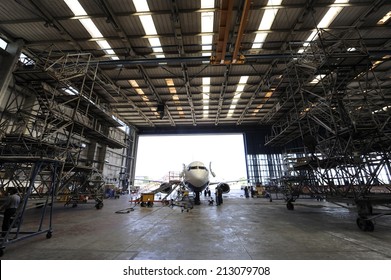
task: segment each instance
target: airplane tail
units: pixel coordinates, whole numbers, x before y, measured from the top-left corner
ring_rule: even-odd
[[[211,161],[209,165],[209,170],[213,177],[216,177],[215,173],[213,172],[211,166]]]

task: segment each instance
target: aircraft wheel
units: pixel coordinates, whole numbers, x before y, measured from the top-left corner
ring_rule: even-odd
[[[364,219],[359,217],[359,218],[356,219],[356,223],[359,228],[363,231],[366,231],[366,224]]]
[[[289,202],[288,202],[286,206],[288,210],[294,210],[294,206],[293,203]]]
[[[100,209],[103,208],[103,204],[104,203],[100,202],[95,205],[96,209]]]
[[[52,233],[50,230],[48,233],[47,231],[46,238],[49,239],[52,237]]]
[[[371,232],[375,231],[374,230],[374,224],[371,220],[367,220],[366,223],[366,231]]]
[[[363,231],[373,232],[374,230],[374,223],[370,220],[365,220],[364,218],[358,217],[360,218],[357,218],[356,222],[359,228]]]

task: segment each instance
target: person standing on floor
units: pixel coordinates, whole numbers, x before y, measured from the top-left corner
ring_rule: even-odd
[[[218,192],[218,188],[216,188],[215,191],[215,196],[216,206],[219,206],[220,205]]]
[[[245,186],[244,189],[244,193],[246,198],[249,198],[249,195],[248,186]]]
[[[11,223],[11,219],[14,215],[16,212],[21,200],[16,188],[11,188],[9,191],[9,195],[7,198],[6,202],[1,206],[0,211],[4,211],[4,216],[2,226],[2,236],[6,236],[5,235],[9,228]]]
[[[217,188],[217,192],[219,201],[219,205],[223,204],[223,192],[222,188],[218,187],[220,188]]]

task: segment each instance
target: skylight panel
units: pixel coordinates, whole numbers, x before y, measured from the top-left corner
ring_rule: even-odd
[[[230,108],[228,112],[227,117],[232,117],[233,114],[237,104],[240,98],[249,77],[250,76],[241,76],[233,98],[231,103]]]
[[[79,93],[79,91],[73,87],[72,86],[68,86],[70,87],[64,89],[65,92],[71,95],[78,95]]]
[[[138,83],[134,80],[130,80],[128,81],[129,83],[133,88],[138,87]]]
[[[269,31],[274,21],[276,15],[278,11],[278,8],[271,8],[265,10],[259,26],[258,29],[260,31]],[[265,41],[267,36],[267,32],[259,32],[261,33],[257,33],[252,46],[253,49],[257,49],[262,48],[263,44]],[[267,7],[272,7],[276,5],[280,5],[282,1],[283,0],[269,0],[267,4]]]
[[[211,33],[213,32],[214,24],[214,12],[202,12],[201,15],[201,35],[202,55],[205,56],[210,56],[212,55],[210,51],[212,50],[213,37],[214,36],[206,33]],[[214,0],[201,0],[201,8],[214,8]],[[206,51],[208,52],[203,52]]]
[[[202,12],[201,15],[201,31],[202,33],[213,32],[214,14],[213,12]]]
[[[81,5],[78,0],[64,0],[64,1],[75,15],[76,16],[86,16],[87,14],[83,7]]]
[[[386,23],[391,17],[391,11],[389,11],[384,17],[377,22],[378,25],[382,25]]]
[[[327,28],[337,16],[341,11],[344,8],[342,7],[331,7],[322,19],[317,26],[319,28]]]
[[[152,49],[153,49],[153,52],[158,53],[163,53],[163,50],[160,44],[160,42],[159,38],[150,38],[148,39]],[[160,57],[161,55],[164,59],[164,55],[161,54]],[[155,56],[158,57],[158,55]]]
[[[228,112],[227,117],[232,117],[233,114],[236,107],[236,103],[235,105],[233,104],[232,103]]]
[[[157,111],[156,113],[156,108],[154,108],[152,102],[150,102],[149,98],[145,95],[144,91],[140,88],[137,82],[138,81],[132,80],[128,80],[129,83],[135,91],[140,97],[147,105],[150,109],[156,115],[158,115]]]
[[[262,48],[264,42],[267,36],[267,33],[263,33],[265,32],[261,33],[258,33],[255,38],[254,41],[253,45],[252,46],[253,49],[257,49]]]
[[[139,12],[146,12],[150,11],[149,8],[149,6],[146,0],[135,0],[137,1],[133,1],[133,3],[138,13]]]
[[[141,22],[143,26],[144,30],[147,36],[148,35],[156,35],[157,33],[156,28],[151,15],[141,15],[143,16],[139,16]]]
[[[22,64],[27,65],[33,65],[35,64],[34,60],[33,60],[27,56],[27,55],[22,52],[19,57],[19,60]]]
[[[103,36],[99,30],[96,26],[92,21],[91,19],[81,19],[79,20],[91,36],[93,38],[99,38],[103,37]]]
[[[202,36],[202,50],[212,50],[212,35],[205,35],[207,36]]]
[[[208,118],[209,112],[209,105],[210,81],[210,77],[203,77],[202,80],[202,84],[203,102],[203,118]]]
[[[137,82],[138,81],[132,80],[128,80],[129,83],[136,92],[137,94],[141,95],[145,95],[143,91],[139,86]]]
[[[329,26],[343,9],[343,7],[330,7],[326,14],[324,16],[319,23],[318,22],[317,28],[328,28]],[[309,45],[309,43],[317,38],[317,30],[314,30],[303,45],[303,47],[305,47]],[[348,0],[335,0],[333,4],[342,4],[347,3],[350,1]],[[301,48],[300,48],[298,52],[299,53],[303,53],[305,49]]]
[[[250,76],[241,76],[240,81],[239,79],[239,84],[246,84],[249,77]]]
[[[244,88],[244,85],[238,85],[236,92],[237,91],[238,92],[242,92]]]
[[[169,79],[171,78],[167,79],[166,80],[166,84],[171,87],[171,86],[175,86],[174,85],[173,79]]]
[[[97,27],[90,18],[85,18],[81,19],[78,19],[79,21],[84,27],[93,39],[97,39],[100,38],[103,40],[98,40],[97,43],[104,52],[109,55],[112,60],[119,60],[118,56],[116,56],[114,51],[106,40],[103,39],[103,35]],[[64,1],[72,12],[73,12],[75,16],[88,16],[88,15],[78,0],[64,0]]]
[[[324,74],[319,74],[321,75],[317,75],[310,83],[312,84],[316,84],[320,82],[322,78],[323,79],[326,75]]]
[[[97,41],[98,44],[106,54],[110,55],[112,60],[119,60],[118,56],[116,56],[114,51],[111,48],[107,41],[103,40],[99,41]]]
[[[7,46],[7,42],[6,42],[2,39],[0,37],[0,48],[4,49],[5,50]]]
[[[99,40],[98,42],[97,40],[97,44],[104,50],[110,49],[110,46],[107,41],[103,40]],[[113,53],[115,53],[111,50],[107,50],[110,51]]]
[[[214,8],[214,5],[215,1],[213,0],[201,0],[201,8],[205,9],[210,8]]]
[[[272,8],[274,9],[266,9],[263,16],[259,26],[258,30],[270,30],[271,27],[277,13],[278,9]],[[269,1],[268,6],[275,5],[280,5],[281,3],[281,1]],[[273,2],[277,2],[278,3],[273,3]],[[272,2],[272,4],[269,3]]]
[[[151,15],[140,15],[139,18],[140,20],[146,35],[150,36],[157,35],[157,31],[153,19]],[[157,36],[152,38],[148,38],[149,42],[154,53],[162,53],[160,54],[156,54],[154,55],[158,58],[163,58],[166,56],[163,54],[163,49],[162,49],[160,40]],[[149,12],[150,10],[148,4],[146,0],[133,0],[133,3],[135,7],[137,12]]]
[[[265,98],[270,98],[272,96],[273,92],[274,91],[270,91],[265,94]]]
[[[253,112],[252,115],[255,116],[256,116],[256,115],[260,110],[263,106],[265,104],[259,104]]]
[[[169,78],[168,78],[166,79],[165,80],[166,84],[168,87],[169,91],[172,96],[172,98],[174,102],[177,106],[177,110],[180,116],[182,117],[184,116],[183,109],[180,105],[179,97],[177,93],[173,79]]]

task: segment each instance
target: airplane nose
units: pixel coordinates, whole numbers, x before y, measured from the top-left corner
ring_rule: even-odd
[[[207,178],[205,176],[205,172],[202,170],[197,170],[193,172],[192,173],[191,180],[188,180],[192,183],[191,184],[197,187],[201,187],[206,184]]]

